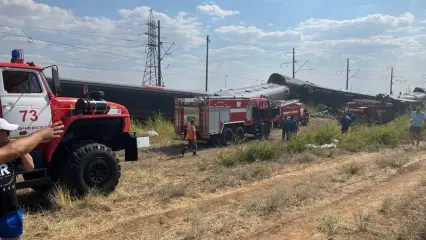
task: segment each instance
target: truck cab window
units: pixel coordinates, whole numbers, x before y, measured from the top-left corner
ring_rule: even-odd
[[[3,82],[4,90],[8,93],[22,93],[26,94],[37,93],[43,93],[38,76],[34,72],[18,71],[3,71],[2,76],[3,74]]]

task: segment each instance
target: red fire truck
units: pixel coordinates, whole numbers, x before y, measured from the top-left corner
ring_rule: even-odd
[[[193,119],[197,130],[197,140],[206,140],[210,143],[216,146],[224,145],[228,145],[234,142],[238,142],[244,139],[245,134],[251,134],[255,136],[260,136],[259,123],[263,123],[264,137],[269,139],[271,122],[271,106],[269,100],[265,98],[224,97],[217,96],[213,97],[187,98],[179,98],[175,99],[175,134],[182,136],[186,136],[186,128],[188,123]]]
[[[300,118],[304,117],[304,113],[303,104],[301,103],[297,100],[278,100],[280,101],[275,101],[271,102],[272,107],[273,111],[273,116],[275,116],[273,119],[274,127],[279,127],[282,119],[283,119],[287,117],[293,116],[297,119],[302,119]]]
[[[347,102],[343,110],[362,120],[362,122],[371,123],[386,123],[394,119],[393,108],[393,104],[385,102],[372,100],[362,99],[355,99],[350,102]]]
[[[1,187],[21,189],[30,187],[39,191],[46,191],[56,183],[62,183],[71,188],[72,192],[78,194],[85,194],[91,189],[106,193],[114,191],[119,182],[121,174],[120,165],[115,151],[124,150],[124,161],[138,161],[138,148],[149,146],[148,137],[138,137],[129,131],[131,122],[129,112],[124,106],[111,102],[105,101],[103,91],[86,92],[81,98],[71,98],[60,95],[61,89],[57,65],[42,68],[31,62],[24,63],[24,53],[22,49],[14,49],[10,62],[0,62],[0,117],[19,126],[16,130],[10,132],[10,138],[15,139],[31,135],[35,131],[49,125],[53,122],[62,121],[65,127],[64,132],[59,138],[39,144],[30,154],[34,162],[34,169],[27,171],[16,169],[16,174],[22,175],[24,180],[15,183],[12,181]],[[50,87],[43,72],[51,68],[53,83]],[[9,174],[7,164],[0,164],[0,168]]]

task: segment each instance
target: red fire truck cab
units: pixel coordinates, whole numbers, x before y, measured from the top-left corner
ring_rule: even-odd
[[[179,98],[175,99],[175,135],[186,136],[186,128],[188,123],[193,119],[197,130],[197,140],[206,140],[212,144],[217,146],[224,145],[228,145],[233,142],[242,140],[246,134],[251,134],[255,136],[260,136],[261,130],[259,126],[262,122],[264,136],[267,140],[270,134],[271,118],[271,106],[269,100],[265,98],[224,97],[214,96],[216,97],[184,98]]]
[[[273,110],[273,114],[274,118],[273,119],[274,127],[279,127],[282,119],[293,116],[297,119],[302,119],[300,118],[304,117],[304,113],[303,104],[298,101],[300,100],[278,100],[280,101],[275,101],[271,102],[271,103]]]

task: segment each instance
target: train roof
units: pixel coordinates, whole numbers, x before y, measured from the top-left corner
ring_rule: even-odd
[[[104,82],[89,80],[85,80],[69,78],[61,78],[61,82],[67,82],[73,84],[77,84],[81,85],[88,84],[96,86],[112,88],[116,88],[117,90],[121,89],[139,91],[152,91],[161,93],[182,94],[191,94],[201,96],[213,96],[213,93],[196,90],[182,90],[169,88],[152,86],[121,83],[120,84],[109,82]],[[47,79],[51,82],[51,77]]]
[[[268,96],[276,94],[278,94],[289,91],[288,87],[286,86],[271,83],[267,83],[265,84],[264,84],[252,86],[242,88],[234,89],[230,89],[218,91],[214,92],[214,95],[219,96],[236,96],[253,97]]]

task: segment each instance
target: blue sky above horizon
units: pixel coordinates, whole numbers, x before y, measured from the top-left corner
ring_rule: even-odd
[[[23,48],[27,59],[43,65],[54,63],[59,64],[61,77],[66,77],[141,85],[145,62],[145,48],[141,45],[146,43],[146,26],[141,25],[146,21],[150,7],[154,10],[156,19],[161,21],[163,42],[175,42],[170,56],[165,56],[163,62],[163,78],[167,88],[204,90],[205,76],[205,36],[209,35],[211,40],[209,66],[209,90],[213,91],[221,89],[242,87],[266,82],[270,74],[276,72],[291,76],[291,64],[283,64],[291,61],[289,53],[295,46],[297,63],[301,65],[308,61],[296,74],[297,78],[330,87],[341,89],[345,87],[345,61],[350,58],[351,73],[356,74],[349,80],[351,90],[377,93],[389,91],[389,67],[394,67],[395,79],[404,81],[395,83],[395,92],[405,92],[407,87],[426,86],[426,77],[424,68],[426,57],[426,1],[411,0],[407,1],[372,1],[302,0],[296,1],[274,0],[259,0],[207,1],[186,0],[172,5],[172,1],[102,0],[81,0],[65,1],[43,0],[0,0],[0,60],[9,60],[12,48]],[[32,37],[31,44],[26,37]]]

